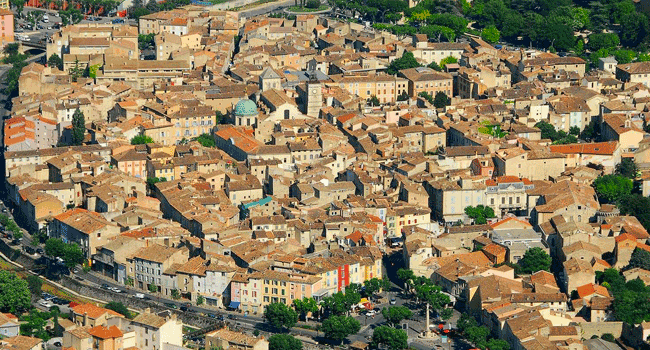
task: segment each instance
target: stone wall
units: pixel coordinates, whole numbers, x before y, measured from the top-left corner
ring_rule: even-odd
[[[604,334],[608,333],[612,334],[615,338],[619,338],[621,335],[623,326],[623,322],[583,322],[579,324],[581,331],[581,337],[585,339],[590,339],[594,335],[600,337]]]

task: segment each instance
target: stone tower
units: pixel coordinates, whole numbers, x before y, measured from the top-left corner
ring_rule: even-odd
[[[315,61],[313,60],[308,63],[308,70],[307,72],[308,80],[306,84],[306,90],[307,94],[306,103],[306,114],[310,116],[317,117],[319,116],[319,113],[322,106],[322,87],[320,82],[317,77],[316,66]]]

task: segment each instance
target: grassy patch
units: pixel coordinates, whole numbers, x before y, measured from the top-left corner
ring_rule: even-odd
[[[321,11],[328,9],[328,6],[326,5],[322,5],[317,8],[309,8],[297,6],[290,6],[288,10],[292,12],[306,12],[304,13]]]

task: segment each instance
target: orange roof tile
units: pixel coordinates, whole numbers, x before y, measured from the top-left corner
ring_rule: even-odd
[[[590,283],[585,285],[577,287],[577,291],[580,298],[584,298],[587,296],[593,295],[594,294],[598,294],[603,296],[608,297],[610,296],[608,291],[605,287],[591,283]]]
[[[74,313],[82,315],[87,314],[89,318],[96,319],[107,313],[111,315],[116,316],[122,317],[122,315],[112,310],[99,307],[89,303],[85,304],[81,304],[74,307],[72,309]]]
[[[618,147],[618,141],[611,141],[609,142],[587,143],[579,143],[559,145],[550,145],[550,151],[555,152],[566,154],[583,154],[606,155],[611,155],[615,152]]]
[[[114,325],[107,327],[102,325],[91,328],[88,333],[95,337],[103,339],[116,338],[122,337],[123,335],[122,331],[118,327]]]
[[[615,242],[618,243],[628,240],[636,241],[635,237],[630,234],[626,233],[621,233],[620,235],[615,238]]]

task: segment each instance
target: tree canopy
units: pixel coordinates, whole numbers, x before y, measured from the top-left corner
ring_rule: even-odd
[[[0,291],[3,291],[0,294],[0,312],[7,312],[12,313],[21,312],[29,308],[31,304],[31,295],[27,281],[18,277],[15,272],[5,271],[0,271]]]
[[[132,318],[132,314],[131,313],[125,305],[120,302],[112,301],[111,301],[105,305],[104,308],[112,310],[119,313],[123,315],[128,319]]]
[[[401,58],[396,59],[392,61],[388,67],[386,72],[392,75],[397,74],[400,70],[419,67],[421,66],[414,57],[413,53],[409,51],[405,51]]]
[[[86,130],[85,125],[85,118],[83,113],[78,108],[74,113],[72,119],[72,145],[81,145],[83,142]]]
[[[407,319],[411,317],[413,313],[410,309],[404,306],[390,306],[390,307],[382,309],[382,314],[385,319],[390,323],[395,326],[399,325],[402,320]]]
[[[521,268],[520,272],[527,274],[531,274],[540,271],[550,271],[552,260],[548,253],[539,247],[535,247],[527,250],[521,260],[519,260],[518,264]]]
[[[150,136],[144,135],[136,135],[131,139],[131,143],[132,145],[136,145],[152,143],[154,142],[152,138]]]
[[[358,320],[348,316],[332,316],[323,321],[321,329],[324,333],[326,337],[340,342],[348,336],[352,334],[356,334],[360,330],[361,326]]]
[[[264,314],[264,318],[273,328],[280,329],[284,328],[289,329],[293,327],[298,320],[298,316],[296,312],[288,306],[283,303],[270,303],[266,308]]]
[[[398,329],[386,326],[380,326],[374,329],[372,337],[372,347],[377,348],[380,344],[391,350],[402,350],[408,348],[408,338],[406,333],[402,329]]]
[[[273,334],[269,339],[269,350],[302,350],[303,348],[302,342],[291,335],[287,334]]]
[[[632,180],[620,175],[606,175],[596,178],[593,183],[593,186],[601,201],[607,203],[615,203],[632,192],[633,185]]]
[[[638,168],[633,158],[623,158],[620,163],[617,164],[615,168],[615,174],[623,176],[632,179],[636,178],[638,172]]]
[[[650,198],[642,196],[641,194],[636,193],[625,196],[619,201],[618,206],[620,210],[622,215],[630,215],[635,216],[644,227],[648,231],[650,231]]]

